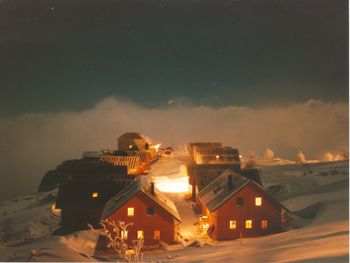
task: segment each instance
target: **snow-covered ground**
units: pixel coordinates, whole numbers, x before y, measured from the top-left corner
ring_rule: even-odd
[[[166,247],[162,249],[144,252],[144,261],[177,262],[328,262],[348,262],[349,248],[349,223],[348,219],[349,209],[349,161],[340,162],[319,163],[304,165],[271,165],[259,167],[264,185],[270,192],[275,194],[290,211],[289,228],[287,232],[262,237],[220,242],[209,241],[199,237],[197,228],[194,224],[198,218],[194,213],[187,193],[166,193],[175,203],[183,220],[179,228],[184,241],[180,244]],[[56,192],[46,194],[38,195],[31,195],[0,203],[0,224],[7,227],[1,231],[6,232],[7,241],[0,243],[0,261],[93,261],[113,259],[109,258],[93,257],[94,247],[97,237],[96,231],[82,231],[66,236],[50,236],[59,222],[59,212],[51,209],[51,201]],[[156,183],[165,180],[176,186],[187,175],[183,165],[188,157],[184,151],[177,151],[171,155],[159,160],[153,166],[150,176]]]

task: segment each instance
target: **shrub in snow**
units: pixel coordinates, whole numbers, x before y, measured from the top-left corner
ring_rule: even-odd
[[[127,233],[127,228],[133,223],[126,224],[120,221],[116,222],[114,221],[110,221],[106,219],[101,221],[102,229],[97,229],[101,235],[105,236],[107,241],[107,247],[113,249],[117,255],[129,261],[138,262],[142,262],[143,254],[140,259],[140,253],[143,247],[144,243],[143,238],[138,239],[133,241],[132,250],[130,251],[127,243],[127,239],[123,235],[123,233]],[[90,224],[88,224],[90,229],[95,230]]]

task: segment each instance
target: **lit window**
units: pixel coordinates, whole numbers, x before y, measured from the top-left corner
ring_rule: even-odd
[[[137,239],[143,239],[144,237],[144,232],[142,230],[138,230],[137,233]]]
[[[267,229],[268,227],[268,220],[261,220],[261,229]]]
[[[262,204],[262,197],[256,197],[255,200],[255,205],[257,206],[261,206]]]
[[[128,237],[128,231],[121,231],[121,238],[123,239],[127,239]]]
[[[129,147],[129,149],[132,149],[133,147],[134,146],[130,144]]]
[[[154,215],[154,207],[148,207],[147,210],[147,215]]]
[[[230,229],[236,229],[236,220],[230,220]]]
[[[132,207],[128,207],[127,212],[128,216],[132,217],[133,215],[134,217],[134,208]]]
[[[252,227],[252,220],[246,220],[245,222],[245,226],[247,229],[251,229]]]
[[[236,205],[239,206],[243,206],[244,205],[244,201],[243,197],[237,197],[236,200]]]
[[[219,159],[220,157],[220,155],[216,155],[216,159]]]
[[[160,230],[155,230],[154,233],[153,239],[160,239]]]
[[[98,192],[93,192],[92,194],[92,198],[97,198],[99,194]]]

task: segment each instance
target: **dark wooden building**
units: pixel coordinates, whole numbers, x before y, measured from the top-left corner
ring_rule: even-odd
[[[56,208],[61,209],[61,233],[67,233],[87,228],[87,223],[96,227],[99,226],[100,218],[105,205],[112,197],[125,188],[134,181],[133,176],[127,174],[127,170],[125,166],[114,166],[97,160],[85,159],[73,161],[61,171],[59,190],[56,202]]]
[[[282,230],[282,226],[285,207],[272,197],[257,183],[231,170],[227,170],[208,185],[199,193],[199,200],[202,205],[202,212],[209,225],[208,233],[210,237],[216,240],[227,240],[253,236],[264,235],[278,232]]]
[[[211,182],[221,175],[225,170],[230,169],[240,173],[241,167],[240,169],[240,164],[235,163],[219,164],[196,164],[192,162],[187,165],[187,169],[189,177],[189,182],[191,186],[192,192],[192,200],[195,201],[198,193]]]
[[[173,202],[158,191],[155,188],[153,183],[149,184],[145,178],[139,178],[125,189],[114,197],[107,203],[102,215],[101,219],[107,219],[111,221],[121,221],[127,223],[133,223],[123,235],[129,244],[131,245],[133,240],[135,240],[141,237],[144,239],[144,245],[147,246],[158,245],[160,241],[170,244],[175,241],[177,226],[181,221],[180,217]]]

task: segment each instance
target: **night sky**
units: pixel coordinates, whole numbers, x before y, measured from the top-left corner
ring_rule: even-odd
[[[348,6],[346,0],[258,0],[254,1],[242,0],[163,0],[159,1],[137,0],[86,0],[82,1],[50,0],[0,0],[0,116],[18,115],[28,112],[49,112],[82,110],[90,107],[105,97],[112,96],[125,98],[145,107],[166,107],[168,99],[179,98],[193,103],[218,107],[228,105],[247,105],[254,106],[279,105],[316,99],[327,101],[348,101]]]

